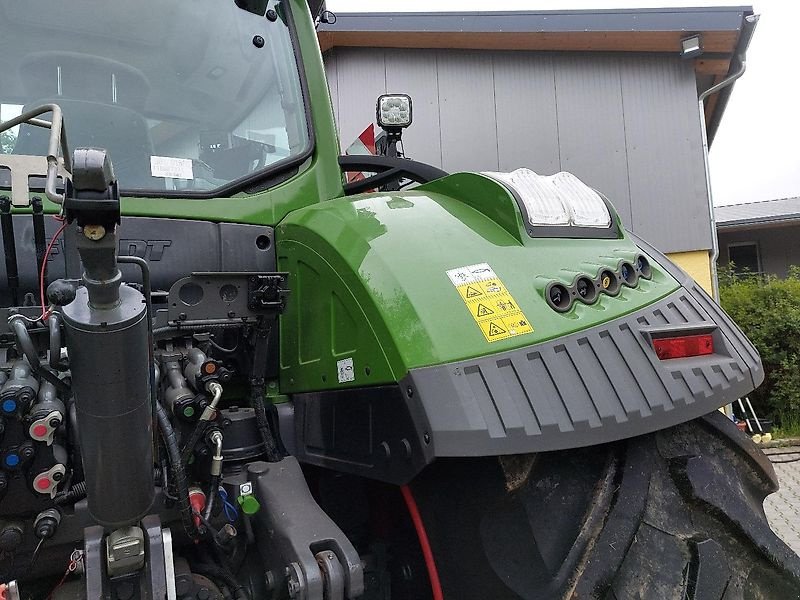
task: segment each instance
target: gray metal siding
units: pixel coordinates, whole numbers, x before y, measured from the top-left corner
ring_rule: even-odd
[[[698,103],[695,95],[695,78],[691,62],[677,60],[669,60],[656,56],[637,56],[619,58],[625,120],[624,127],[626,142],[632,212],[631,226],[634,231],[647,232],[648,240],[658,247],[675,247],[692,250],[697,240],[711,239],[705,173],[702,161],[702,142]],[[670,227],[652,227],[660,223],[669,223]]]
[[[494,74],[491,54],[483,52],[452,52],[444,51],[437,54],[442,151],[442,168],[447,171],[495,171],[499,168],[497,148],[497,130],[495,112]],[[410,155],[412,149],[409,144],[408,149]]]
[[[388,93],[407,93],[413,98],[413,113],[414,125],[404,134],[404,145],[408,148],[414,148],[413,159],[430,164],[442,165],[442,154],[439,103],[439,82],[436,55],[423,50],[410,50],[400,55],[394,52],[386,52],[386,89]]]
[[[560,168],[576,175],[589,185],[602,192],[611,200],[626,226],[631,227],[631,213],[622,98],[618,59],[611,56],[588,56],[578,54],[557,56],[555,86],[557,99],[560,157]]]
[[[374,49],[367,52],[343,53],[337,56],[336,67],[338,82],[339,108],[338,128],[340,135],[342,150],[347,148],[375,118],[375,103],[378,95],[386,93],[386,71],[384,50]]]
[[[509,171],[525,166],[539,173],[554,173],[560,169],[558,128],[555,86],[555,74],[552,57],[547,55],[534,55],[530,53],[509,53],[503,55],[501,60],[494,60],[494,76],[499,164],[500,170]]]
[[[728,244],[755,243],[758,247],[762,272],[780,277],[786,277],[791,266],[800,266],[800,225],[783,225],[768,228],[748,230],[728,231],[722,230],[718,231],[720,253],[719,260],[720,268],[728,266]]]
[[[343,149],[374,119],[374,101],[381,92],[408,92],[414,99],[414,125],[403,135],[407,156],[453,171],[513,170],[524,165],[544,175],[568,169],[610,198],[627,226],[667,253],[711,248],[711,241],[696,85],[691,65],[673,56],[624,54],[338,48],[325,55],[328,74],[337,78],[332,87]]]

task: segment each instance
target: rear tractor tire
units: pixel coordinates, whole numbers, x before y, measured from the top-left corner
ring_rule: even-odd
[[[701,419],[649,435],[599,447],[510,457],[437,461],[410,484],[431,543],[445,599],[457,600],[566,599],[628,600],[724,600],[755,599],[784,600],[800,598],[800,558],[773,533],[763,512],[763,500],[779,487],[771,464],[755,445],[723,415],[716,412]]]

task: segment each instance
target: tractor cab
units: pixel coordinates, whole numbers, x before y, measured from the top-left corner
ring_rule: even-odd
[[[129,195],[192,195],[216,193],[266,180],[306,159],[312,148],[310,116],[304,93],[305,82],[294,20],[307,16],[294,14],[288,2],[261,2],[263,10],[250,6],[240,7],[234,2],[145,2],[104,6],[101,12],[94,2],[81,0],[64,6],[43,2],[31,4],[4,3],[0,8],[4,48],[0,61],[0,120],[9,120],[43,104],[59,104],[65,116],[66,135],[71,147],[97,147],[106,149],[113,160],[122,190]],[[28,123],[1,133],[0,154],[43,155],[47,153],[48,132]],[[0,169],[0,187],[9,186],[8,173]]]

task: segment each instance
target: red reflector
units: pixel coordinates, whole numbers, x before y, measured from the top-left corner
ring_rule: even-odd
[[[667,338],[654,339],[653,344],[658,358],[662,360],[697,356],[713,354],[714,350],[713,339],[711,334],[704,334],[700,335],[695,335]]]

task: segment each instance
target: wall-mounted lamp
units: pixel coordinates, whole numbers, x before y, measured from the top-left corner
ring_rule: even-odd
[[[680,53],[682,58],[687,59],[697,57],[703,53],[702,40],[700,33],[683,39],[680,41],[681,47]]]

